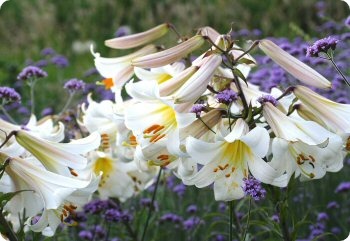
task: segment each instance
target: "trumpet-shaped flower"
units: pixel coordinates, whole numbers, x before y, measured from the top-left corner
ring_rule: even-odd
[[[21,199],[21,205],[17,206],[20,202],[14,202],[9,205],[17,204],[11,209],[16,210],[21,210],[21,208],[26,208],[29,212],[33,212],[33,210],[39,211],[43,207],[46,209],[55,209],[59,207],[65,198],[66,198],[71,194],[78,189],[84,188],[88,186],[91,180],[81,180],[64,176],[48,171],[41,167],[33,164],[27,160],[15,157],[10,157],[4,153],[0,153],[0,163],[2,164],[7,161],[8,165],[6,166],[5,171],[10,177],[13,182],[16,191],[25,190],[30,190],[18,194],[15,198]],[[40,202],[31,203],[39,198]]]
[[[233,127],[232,131],[227,135],[223,137],[219,135],[216,142],[209,143],[190,137],[187,140],[186,148],[188,153],[195,161],[203,166],[196,174],[186,180],[187,184],[195,185],[200,188],[207,186],[214,182],[214,189],[215,199],[227,201],[242,198],[244,195],[243,188],[243,179],[248,177],[250,171],[253,176],[260,181],[267,183],[271,183],[276,176],[276,171],[262,159],[267,153],[269,146],[269,134],[264,128],[256,127],[250,131],[247,124],[242,119],[238,119]]]
[[[26,131],[22,130],[18,130],[15,134],[16,141],[23,147],[39,160],[45,167],[48,170],[59,173],[65,173],[68,167],[75,169],[82,169],[86,167],[87,163],[87,159],[80,154],[86,154],[86,153],[95,149],[100,146],[100,135],[96,132],[92,133],[87,137],[77,140],[73,140],[69,143],[58,143],[47,141],[32,135]],[[74,171],[70,173],[74,176]]]
[[[169,30],[170,24],[166,23],[165,23],[155,27],[144,32],[139,33],[120,37],[112,39],[106,40],[105,43],[106,46],[117,49],[125,49],[137,47],[146,44],[159,38],[166,34]]]
[[[293,89],[293,92],[298,99],[306,106],[308,110],[312,112],[316,118],[320,119],[325,125],[324,127],[336,133],[341,135],[345,133],[350,135],[350,105],[337,103],[326,98],[320,95],[306,87],[302,86],[298,86]],[[302,109],[299,110],[302,112]]]
[[[320,74],[316,71],[310,67],[300,61],[269,40],[264,39],[259,41],[259,45],[260,49],[274,61],[289,73],[304,83],[308,85],[320,88],[331,88],[331,83]]]
[[[327,172],[338,172],[343,166],[344,153],[342,150],[342,139],[334,134],[329,137],[328,145],[325,147],[320,147],[316,145],[308,145],[300,141],[292,142],[277,137],[273,139],[272,148],[273,157],[270,164],[273,167],[280,173],[280,176],[274,180],[273,185],[283,187],[287,186],[290,179],[294,173],[296,178],[300,176],[301,180],[321,179]]]
[[[296,142],[300,141],[306,144],[311,145],[317,145],[322,146],[327,145],[329,138],[335,134],[330,132],[315,122],[311,121],[306,121],[301,119],[297,119],[289,116],[282,112],[270,103],[266,101],[263,105],[263,115],[271,128],[274,134],[278,137],[291,142]]]
[[[131,66],[131,61],[137,57],[143,56],[157,51],[157,48],[153,45],[148,45],[135,52],[128,55],[122,57],[112,58],[107,58],[101,57],[99,53],[95,53],[91,46],[91,51],[95,59],[95,64],[96,68],[101,75],[109,80],[107,82],[109,87],[114,91],[123,87],[124,84],[132,77],[134,73],[133,66]]]

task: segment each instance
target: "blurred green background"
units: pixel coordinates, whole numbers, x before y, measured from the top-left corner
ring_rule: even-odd
[[[42,0],[9,0],[2,5],[0,12],[0,84],[12,86],[18,74],[29,60],[36,62],[44,58],[40,53],[43,48],[51,47],[58,53],[67,57],[71,64],[66,68],[57,70],[51,66],[44,68],[50,75],[45,81],[45,89],[52,98],[37,97],[49,105],[57,104],[56,97],[60,97],[63,92],[57,88],[57,83],[62,84],[65,80],[75,77],[84,78],[84,73],[93,66],[93,58],[88,49],[89,43],[93,42],[96,50],[104,56],[122,56],[125,52],[109,49],[103,45],[105,39],[113,38],[114,34],[119,27],[125,25],[130,26],[132,32],[142,31],[164,22],[172,22],[181,34],[192,34],[196,28],[207,25],[211,26],[224,33],[230,29],[232,23],[236,31],[243,29],[261,29],[264,36],[286,37],[291,38],[298,36],[315,36],[317,27],[329,17],[336,21],[341,21],[347,17],[349,10],[346,4],[339,0],[326,0],[322,1],[310,0],[196,0],[189,1],[181,0]],[[169,34],[163,41],[173,44],[176,40],[173,34]],[[84,46],[82,50],[78,51],[73,49],[74,45]],[[318,16],[320,7],[325,14],[323,19]],[[97,80],[96,79],[83,79],[91,83]]]

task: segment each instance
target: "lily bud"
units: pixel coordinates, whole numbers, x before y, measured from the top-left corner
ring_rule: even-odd
[[[308,88],[303,86],[296,86],[293,90],[293,92],[298,99],[318,118],[324,123],[326,124],[326,128],[331,130],[338,134],[350,133],[350,104],[341,104],[328,99],[320,95]]]
[[[121,37],[110,39],[105,41],[105,45],[111,48],[118,49],[127,49],[137,47],[153,41],[161,37],[167,33],[170,25],[166,23],[164,23],[149,30],[144,32],[139,33]]]
[[[206,60],[200,67],[196,73],[190,78],[186,82],[173,96],[173,100],[174,98],[176,103],[195,102],[205,91],[209,82],[213,76],[218,67],[222,63],[222,59],[220,55],[210,55]]]
[[[222,118],[222,109],[213,109],[207,113],[202,116],[200,120],[199,118],[190,125],[182,129],[180,133],[180,139],[182,140],[187,137],[191,136],[195,138],[199,138],[209,131],[212,128],[217,124],[219,123]]]
[[[177,75],[170,79],[160,84],[159,87],[160,94],[161,96],[165,96],[175,92],[177,90],[199,69],[199,67],[197,66],[192,66],[184,70]]]
[[[162,66],[173,63],[186,56],[193,51],[200,47],[205,41],[204,37],[200,35],[195,35],[195,36],[183,42],[178,45],[160,52],[147,55],[146,56],[138,57],[132,60],[132,65],[137,67],[146,68],[154,68]]]
[[[208,37],[212,42],[215,42],[216,40],[220,35],[221,34],[216,31],[216,30],[211,27],[207,26],[200,28],[198,32],[199,35],[200,33],[200,35]]]
[[[324,77],[316,71],[307,65],[303,63],[291,55],[275,44],[269,40],[265,39],[259,41],[259,48],[268,56],[275,62],[279,65],[289,73],[302,82],[308,85],[324,89],[331,88],[331,83]]]

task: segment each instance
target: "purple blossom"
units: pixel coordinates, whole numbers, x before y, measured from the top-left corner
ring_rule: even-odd
[[[348,16],[344,22],[347,27],[350,27],[350,16]]]
[[[131,34],[131,30],[129,26],[120,26],[115,33],[114,36],[118,38],[119,37],[121,37]]]
[[[133,218],[132,214],[127,211],[123,211],[121,214],[121,220],[126,223],[131,222]]]
[[[341,182],[338,186],[335,191],[337,193],[342,193],[346,192],[350,190],[350,182]]]
[[[320,212],[322,213],[319,213],[317,217],[317,221],[320,222],[327,221],[329,218],[328,214],[324,212]]]
[[[46,108],[41,111],[41,116],[53,115],[54,113],[54,112],[53,108],[49,107]]]
[[[54,55],[55,54],[55,50],[51,48],[43,48],[45,49],[41,50],[41,55],[46,56],[50,55]]]
[[[199,217],[193,216],[195,217],[191,217],[184,221],[183,221],[182,225],[183,223],[183,228],[186,230],[191,230],[195,228],[199,225],[204,223],[203,220],[202,221]]]
[[[7,87],[0,87],[0,100],[1,100],[0,104],[6,104],[12,102],[19,102],[21,101],[21,97],[13,88]]]
[[[40,60],[39,61],[35,63],[35,67],[36,66],[40,68],[46,67],[48,65],[48,61],[44,59]]]
[[[100,240],[105,237],[106,233],[105,229],[100,225],[96,225],[93,230],[93,234],[94,233],[96,238],[98,239],[96,240]]]
[[[226,241],[227,240],[224,235],[220,234],[216,234],[218,235],[215,235],[215,239],[213,240],[218,241]]]
[[[255,201],[257,201],[265,198],[266,192],[266,190],[262,187],[261,182],[254,178],[255,177],[250,177],[249,179],[245,178],[243,179],[244,183],[243,190],[246,196],[250,195]]]
[[[187,213],[193,214],[197,212],[198,211],[198,207],[196,205],[192,204],[193,205],[189,205],[186,210]]]
[[[330,36],[319,40],[318,40],[312,45],[308,47],[306,52],[306,56],[311,57],[318,57],[319,53],[323,52],[326,53],[330,49],[335,50],[336,46],[339,41],[339,40],[333,37]]]
[[[179,196],[182,197],[184,194],[186,190],[186,186],[182,183],[179,184],[175,186],[174,185],[173,192],[175,193]]]
[[[197,104],[193,105],[190,111],[190,112],[195,113],[197,117],[198,117],[202,114],[200,113],[206,109],[206,108],[204,104]]]
[[[77,91],[82,90],[85,88],[85,82],[81,80],[79,80],[75,78],[69,80],[64,84],[64,88],[69,90],[69,91],[73,92]]]
[[[93,235],[91,231],[85,230],[81,231],[80,231],[78,235],[81,239],[87,240],[91,240],[93,239]]]
[[[258,102],[262,104],[268,102],[275,106],[279,103],[278,102],[273,96],[269,95],[264,95],[260,97],[257,100]]]
[[[169,222],[173,223],[177,223],[177,224],[182,222],[183,218],[178,215],[171,213],[167,213],[160,217],[160,223]]]
[[[18,80],[25,80],[33,78],[40,78],[47,77],[47,73],[45,71],[38,67],[34,66],[27,66],[21,71],[17,77]]]
[[[105,212],[104,216],[105,220],[109,222],[119,222],[121,219],[121,212],[119,210],[115,209],[109,209]]]
[[[275,214],[271,217],[272,221],[273,221],[277,223],[281,222],[280,221],[279,215],[278,214]]]
[[[231,89],[225,89],[216,95],[216,98],[219,103],[223,103],[227,105],[228,105],[234,101],[237,100],[238,96],[236,92]]]
[[[150,206],[151,208],[151,202],[152,202],[151,198],[142,198],[140,201],[141,206],[149,208]],[[157,212],[159,208],[158,209],[158,205],[157,201],[154,201],[153,206],[153,210],[154,208]]]
[[[65,56],[61,55],[57,55],[51,58],[51,62],[56,65],[56,66],[60,68],[64,68],[69,66],[69,62],[67,58]]]
[[[85,213],[96,214],[97,214],[109,208],[109,204],[108,200],[94,200],[86,204],[83,208]]]
[[[336,201],[332,201],[327,204],[327,209],[336,209],[340,207],[338,203]]]

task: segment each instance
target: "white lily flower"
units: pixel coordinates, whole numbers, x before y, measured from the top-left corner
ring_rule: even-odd
[[[291,142],[295,142],[300,141],[306,144],[311,145],[316,145],[323,146],[327,145],[329,138],[335,134],[330,132],[315,122],[311,121],[306,121],[301,119],[297,119],[287,115],[268,102],[265,102],[263,108],[263,115],[269,125],[276,136],[283,139]]]
[[[308,88],[303,86],[298,86],[293,89],[293,92],[298,99],[306,106],[308,110],[312,112],[315,117],[321,120],[325,125],[324,127],[340,135],[345,133],[349,135],[350,133],[350,105],[337,103],[324,97],[320,95]],[[299,110],[302,112],[302,109]]]
[[[242,189],[243,183],[243,178],[248,178],[249,172],[257,179],[266,183],[271,183],[277,175],[276,171],[262,159],[267,153],[269,146],[269,134],[264,128],[256,127],[250,131],[247,124],[242,119],[238,119],[233,127],[232,131],[224,137],[219,137],[215,143],[209,143],[190,137],[187,140],[186,148],[188,153],[195,161],[204,166],[195,175],[187,179],[187,184],[195,185],[200,188],[207,186],[214,182],[214,189],[215,199],[226,201],[242,198],[245,195]]]
[[[99,184],[98,191],[100,198],[116,197],[123,202],[134,195],[144,188],[146,184],[154,177],[154,173],[147,172],[141,173],[137,167],[135,162],[127,162],[129,163],[122,162],[115,158],[112,158],[109,154],[102,152],[94,152],[90,154],[90,163],[88,169],[90,169],[97,174],[102,172],[101,180]]]
[[[268,56],[275,62],[279,65],[289,73],[299,80],[306,84],[314,87],[327,89],[331,88],[331,83],[324,77],[316,71],[291,55],[275,44],[271,41],[267,39],[259,40],[259,48]]]
[[[95,53],[91,45],[91,52],[95,59],[95,65],[99,73],[104,77],[111,80],[109,81],[112,83],[108,83],[109,87],[114,90],[122,88],[125,83],[133,76],[134,72],[133,68],[131,65],[131,61],[137,57],[146,55],[157,51],[157,48],[153,45],[148,45],[135,52],[125,56],[114,58],[107,58],[101,57],[99,53]]]
[[[32,210],[39,210],[42,206],[46,209],[55,209],[59,207],[65,198],[78,189],[83,188],[89,185],[90,181],[81,180],[64,176],[45,170],[45,169],[35,165],[28,161],[17,157],[12,157],[0,152],[0,161],[3,165],[4,161],[8,161],[8,165],[6,166],[5,170],[12,180],[17,191],[22,190],[32,190],[30,191],[21,192],[13,198],[19,198],[23,195],[31,195],[23,199],[25,208],[32,212]],[[40,196],[41,202],[35,203],[30,203],[38,199],[36,198]],[[20,211],[21,206],[15,207]],[[29,203],[29,206],[25,205]]]
[[[272,150],[273,158],[269,164],[277,170],[281,174],[280,177],[276,178],[272,184],[278,186],[283,187],[287,186],[291,177],[295,172],[295,178],[300,176],[301,180],[321,179],[327,172],[337,172],[343,167],[344,153],[342,150],[342,139],[334,134],[329,138],[329,142],[327,146],[323,148],[316,146],[308,145],[299,141],[294,143],[275,137],[272,143]]]
[[[69,143],[57,143],[43,140],[43,139],[33,136],[27,132],[22,130],[18,130],[20,131],[16,131],[15,137],[17,142],[34,156],[44,165],[46,169],[54,172],[61,173],[68,167],[75,169],[82,169],[86,167],[87,163],[87,159],[82,155],[99,147],[100,143],[100,135],[96,132],[92,133],[87,137],[77,140],[73,140]],[[71,172],[73,176],[75,172]]]

